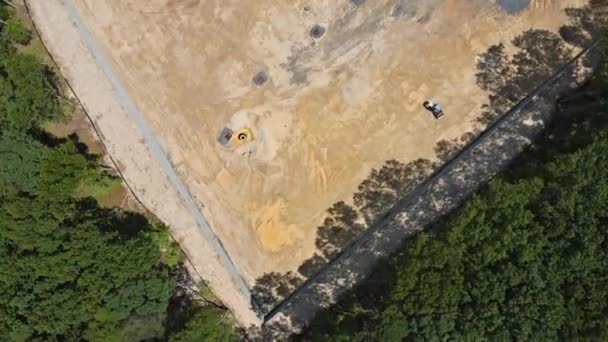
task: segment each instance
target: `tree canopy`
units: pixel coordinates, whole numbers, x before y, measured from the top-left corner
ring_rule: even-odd
[[[235,341],[236,337],[233,329],[224,311],[214,308],[208,308],[204,309],[198,308],[192,308],[185,326],[176,333],[171,336],[170,342],[189,342],[193,341],[202,342],[228,342]]]
[[[6,22],[0,34],[0,341],[131,341],[169,339],[170,332],[175,341],[209,340],[232,340],[233,329],[223,310],[196,306],[183,327],[183,331],[166,329],[169,300],[176,291],[177,276],[184,271],[181,267],[181,254],[164,226],[139,214],[101,207],[87,189],[100,189],[110,176],[100,168],[97,156],[87,154],[77,137],[57,138],[44,130],[45,123],[65,117],[63,101],[54,72],[35,56],[19,52],[13,44],[26,44],[30,38],[30,33],[20,20],[4,7],[0,6],[0,18]]]
[[[53,72],[34,56],[19,52],[12,46],[13,42],[25,43],[21,22],[12,17],[3,28],[0,40],[0,340],[23,341],[28,340],[51,341],[57,340],[132,341],[163,336],[168,301],[173,292],[176,254],[172,252],[172,268],[161,261],[161,242],[164,248],[169,244],[158,237],[169,239],[162,226],[153,225],[143,216],[118,209],[102,209],[92,197],[76,196],[77,189],[84,184],[96,181],[102,172],[95,157],[82,153],[74,140],[55,138],[43,130],[43,123],[63,117],[62,100]]]

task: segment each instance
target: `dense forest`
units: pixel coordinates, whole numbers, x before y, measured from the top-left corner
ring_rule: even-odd
[[[183,274],[179,249],[169,239],[168,230],[151,217],[117,208],[101,207],[95,198],[113,176],[100,166],[99,156],[88,153],[87,148],[75,134],[65,138],[55,137],[44,128],[50,122],[70,119],[70,104],[62,95],[62,86],[52,68],[37,55],[24,52],[35,33],[8,7],[0,7],[2,30],[0,34],[0,341],[136,341],[141,340],[208,341],[229,340],[233,335],[232,326],[224,311],[213,306],[202,306],[189,303],[169,322],[167,318],[169,305],[177,292],[178,280]]]
[[[334,306],[321,312],[312,323],[308,332],[299,338],[316,341],[432,341],[451,340],[482,341],[608,340],[608,66],[603,66],[589,84],[575,94],[560,101],[554,121],[537,141],[510,168],[472,196],[462,207],[426,231],[414,236],[405,243],[401,252],[382,263],[368,279]]]

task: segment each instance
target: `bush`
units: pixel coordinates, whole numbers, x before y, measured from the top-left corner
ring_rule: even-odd
[[[170,342],[190,342],[194,341],[201,342],[226,342],[235,341],[236,337],[233,328],[225,311],[209,307],[205,307],[196,309],[192,316],[181,330],[171,337]]]
[[[31,33],[27,27],[23,23],[20,19],[13,17],[7,20],[2,32],[4,38],[17,43],[24,45],[29,42],[31,37]]]

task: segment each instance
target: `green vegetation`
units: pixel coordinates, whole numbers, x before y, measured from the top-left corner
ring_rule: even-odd
[[[176,267],[181,264],[182,260],[182,254],[180,249],[177,243],[170,238],[169,231],[167,228],[157,221],[151,221],[151,237],[160,250],[161,252],[161,259],[164,264],[170,267]]]
[[[81,197],[89,197],[98,198],[104,195],[113,188],[121,186],[121,179],[104,172],[100,172],[94,175],[91,175],[92,179],[88,182],[82,183],[76,190],[76,196]]]
[[[309,340],[328,341],[368,341],[463,340],[470,341],[493,340],[608,340],[608,229],[608,95],[608,67],[604,67],[591,84],[563,104],[564,108],[542,138],[505,173],[497,177],[430,232],[420,233],[407,241],[401,253],[390,258],[363,284],[333,307],[319,314],[304,337]]]
[[[203,308],[196,308],[190,313],[188,321],[182,329],[170,338],[170,342],[226,342],[235,341],[236,336],[225,311],[210,307]]]
[[[30,32],[26,26],[24,25],[22,21],[17,18],[9,18],[6,22],[6,24],[3,30],[3,34],[5,38],[16,43],[24,45],[28,43],[30,39]]]
[[[14,43],[28,43],[30,32],[16,17],[5,18],[10,12],[1,7],[0,14],[5,22],[0,37],[0,341],[75,341],[79,340],[102,341],[137,341],[147,339],[162,339],[166,334],[165,328],[169,301],[175,290],[182,259],[179,247],[170,239],[167,228],[142,216],[115,208],[102,208],[94,198],[117,184],[118,180],[101,169],[96,156],[88,154],[76,137],[68,139],[54,137],[43,129],[45,123],[66,117],[65,106],[52,71],[35,56],[16,50]],[[199,308],[193,321],[187,323],[185,331],[175,336],[175,340],[184,341],[191,337],[212,340],[226,340],[232,335],[232,327],[223,320],[225,312]]]
[[[48,120],[58,119],[63,115],[58,97],[58,92],[48,74],[49,70],[40,63],[36,57],[16,52],[15,48],[7,40],[1,40],[0,45],[0,69],[3,73],[0,82],[0,126],[4,135],[24,135],[30,133],[44,122]]]
[[[0,62],[0,151],[2,158],[0,170],[0,263],[0,333],[3,339],[15,340],[38,339],[44,340],[69,339],[80,336],[90,340],[130,340],[162,334],[162,323],[173,288],[170,266],[159,263],[160,252],[147,221],[139,215],[100,208],[94,200],[76,196],[77,189],[91,185],[103,177],[95,159],[81,153],[73,140],[57,141],[43,132],[39,127],[47,121],[63,117],[59,95],[50,71],[33,56],[17,52],[9,41],[19,41],[9,29],[23,25],[10,18],[2,33]],[[155,327],[147,323],[142,325],[143,321],[160,323]]]

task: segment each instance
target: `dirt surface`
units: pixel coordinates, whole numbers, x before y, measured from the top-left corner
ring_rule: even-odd
[[[418,158],[435,158],[433,149],[438,140],[455,138],[475,128],[474,121],[487,95],[475,85],[475,57],[497,42],[508,42],[517,34],[531,27],[555,30],[565,21],[562,9],[582,1],[538,1],[516,16],[507,14],[500,5],[483,0],[373,1],[357,5],[345,0],[328,3],[321,1],[147,1],[139,0],[113,1],[75,0],[77,8],[161,142],[241,272],[249,282],[267,272],[293,270],[314,253],[316,229],[333,203],[343,200],[348,202],[361,180],[388,159],[408,161]],[[217,141],[224,126],[236,132],[248,128],[251,140],[243,143],[233,137],[226,146]],[[435,120],[420,105],[430,97],[440,102],[448,113],[440,121]],[[269,79],[253,79],[262,70]],[[313,32],[316,24],[326,30]]]
[[[513,37],[530,28],[544,28],[554,32],[567,21],[562,9],[583,4],[583,0],[544,1],[430,0],[327,1],[147,0],[73,0],[81,16],[138,107],[243,276],[250,285],[265,273],[293,271],[314,254],[318,226],[323,222],[328,208],[340,200],[351,204],[353,194],[372,169],[381,167],[387,159],[407,162],[420,158],[434,160],[437,142],[457,138],[480,127],[476,120],[488,95],[476,85],[476,57],[492,45],[503,42],[509,51]],[[159,217],[173,226],[165,205],[173,206],[170,196],[163,197],[165,183],[139,180],[134,172],[130,179],[140,185],[139,192],[163,212]],[[195,230],[182,230],[182,248],[195,255],[203,246]],[[421,105],[426,98],[440,102],[447,115],[436,121]],[[90,78],[79,85],[86,88],[97,79],[79,72],[67,59],[62,67],[75,78]],[[117,148],[135,138],[114,134],[107,140]],[[126,169],[148,157],[134,153],[116,159],[129,159]],[[218,141],[224,127],[235,133],[224,144]],[[104,108],[104,101],[89,102],[90,108]],[[106,137],[120,122],[101,130]],[[200,259],[193,265],[200,270],[208,266]],[[38,6],[49,0],[30,0]],[[57,28],[47,25],[41,29],[51,31]]]

